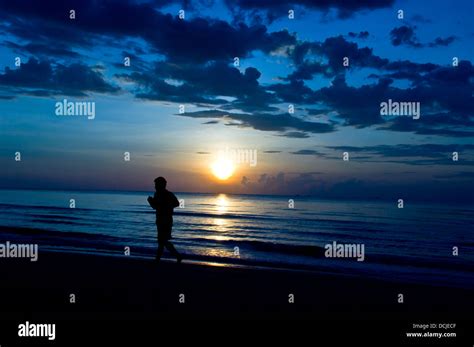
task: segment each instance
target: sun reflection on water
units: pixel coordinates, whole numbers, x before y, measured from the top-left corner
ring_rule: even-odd
[[[228,232],[233,223],[231,219],[226,218],[222,218],[229,212],[229,208],[230,202],[228,197],[224,194],[219,194],[214,200],[214,211],[215,217],[212,218],[211,223],[213,226],[209,229],[217,233],[211,237],[217,241],[224,241],[230,238],[224,235]]]
[[[215,201],[216,211],[220,214],[224,214],[228,212],[229,202],[228,197],[224,194],[219,194],[216,199]]]

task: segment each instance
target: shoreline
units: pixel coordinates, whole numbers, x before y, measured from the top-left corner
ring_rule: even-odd
[[[198,264],[212,264],[219,266],[276,271],[304,272],[310,274],[332,275],[343,277],[357,277],[369,280],[389,280],[396,283],[404,283],[465,289],[474,289],[474,282],[468,277],[472,272],[469,260],[454,259],[449,263],[435,263],[423,258],[410,260],[398,256],[388,257],[383,255],[371,254],[366,255],[370,261],[358,262],[354,259],[324,258],[324,248],[312,245],[312,251],[313,263],[283,262],[272,258],[262,259],[251,259],[225,256],[221,257],[196,253],[183,253],[187,263]],[[39,258],[48,253],[95,256],[100,257],[127,258],[148,261],[153,259],[156,248],[152,247],[144,248],[140,246],[134,247],[129,256],[125,256],[123,249],[116,244],[119,239],[112,236],[73,231],[66,232],[26,227],[15,227],[0,226],[4,241],[20,245],[38,245],[41,249]],[[450,270],[459,271],[450,279]],[[378,267],[384,267],[383,272],[378,273]],[[8,259],[0,256],[0,261]],[[363,262],[367,267],[361,268]],[[165,258],[169,256],[165,251]]]

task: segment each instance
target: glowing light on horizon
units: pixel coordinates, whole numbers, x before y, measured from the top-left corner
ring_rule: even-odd
[[[211,169],[214,176],[220,180],[226,180],[232,176],[234,174],[235,170],[235,166],[232,161],[233,160],[223,158],[219,158],[218,160],[211,165]]]

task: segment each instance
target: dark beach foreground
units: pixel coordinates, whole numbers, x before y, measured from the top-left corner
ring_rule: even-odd
[[[181,317],[213,317],[218,313],[220,318],[251,317],[267,316],[271,317],[316,318],[391,318],[404,317],[408,313],[459,317],[465,314],[472,314],[474,306],[474,290],[439,287],[373,280],[360,277],[347,277],[301,271],[290,271],[265,268],[241,268],[184,262],[180,264],[165,260],[158,265],[150,260],[81,254],[68,254],[52,252],[41,254],[37,262],[32,262],[27,259],[2,259],[0,268],[1,288],[0,302],[2,315],[22,317],[18,312],[31,312],[39,315],[46,312],[53,312],[60,317],[88,316],[91,311],[97,317],[145,317],[158,318]],[[69,294],[76,294],[76,304],[69,303]],[[404,294],[404,304],[398,303],[398,295]],[[294,304],[289,303],[289,294],[294,294]],[[179,294],[184,294],[184,303],[179,302]]]
[[[397,325],[400,334],[416,323],[460,323],[472,318],[474,306],[474,290],[439,287],[365,279],[360,277],[347,277],[316,273],[258,268],[241,268],[184,262],[180,265],[170,261],[163,261],[157,265],[149,260],[120,257],[56,253],[41,253],[37,263],[24,259],[2,259],[0,266],[1,285],[0,294],[1,320],[17,324],[28,320],[58,322],[66,320],[117,320],[195,318],[227,319],[240,318],[302,318],[334,321],[367,320],[404,322]],[[404,303],[398,303],[398,294],[404,294]],[[75,294],[75,303],[70,303],[71,294]],[[290,294],[294,295],[294,303],[290,303]]]

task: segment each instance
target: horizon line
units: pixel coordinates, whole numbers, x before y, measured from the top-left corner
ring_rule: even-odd
[[[285,194],[263,194],[241,193],[231,193],[199,192],[194,192],[174,191],[174,193],[179,194],[215,195],[238,196],[249,196],[272,197],[292,198],[296,197],[303,198],[311,198],[324,201],[343,201],[366,202],[386,202],[397,201],[397,199],[393,200],[385,198],[357,198],[353,197],[349,198],[331,197],[322,197],[315,195],[291,194],[293,195]],[[146,190],[134,190],[112,189],[61,189],[39,188],[8,188],[0,187],[0,191],[34,191],[59,192],[108,193],[150,193],[154,189]],[[447,203],[434,200],[429,201],[427,200],[410,200],[411,203],[420,204],[425,203],[435,205],[445,204]],[[448,201],[447,205],[453,205],[474,206],[474,201]]]

